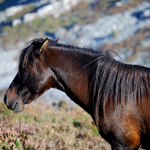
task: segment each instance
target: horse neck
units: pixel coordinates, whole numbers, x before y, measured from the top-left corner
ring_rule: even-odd
[[[89,73],[85,67],[83,67],[83,64],[86,64],[90,58],[90,56],[86,56],[86,60],[85,58],[85,54],[80,53],[82,52],[77,52],[69,50],[65,50],[62,48],[49,48],[47,56],[48,64],[53,71],[60,83],[62,84],[64,88],[64,92],[76,103],[89,113],[90,113],[89,102],[89,98],[88,79],[88,75]]]

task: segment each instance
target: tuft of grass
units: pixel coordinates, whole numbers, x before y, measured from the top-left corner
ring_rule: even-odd
[[[75,128],[80,127],[81,127],[81,123],[76,119],[74,119],[73,122],[74,127],[77,127]]]
[[[19,139],[18,138],[15,142],[16,148],[19,149],[23,146],[22,145]]]

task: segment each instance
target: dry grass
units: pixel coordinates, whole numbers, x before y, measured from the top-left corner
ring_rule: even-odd
[[[47,104],[43,102],[36,102],[26,106],[25,111],[18,114],[15,114],[11,111],[7,109],[3,103],[0,103],[0,149],[12,150],[16,149],[33,150],[76,150],[103,150],[110,149],[109,145],[105,143],[103,139],[100,136],[90,116],[80,108],[76,106],[68,110],[67,104],[63,102],[63,107],[58,104],[58,109],[54,109],[52,106]]]

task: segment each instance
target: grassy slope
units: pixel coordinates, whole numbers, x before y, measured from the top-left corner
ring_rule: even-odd
[[[11,111],[7,109],[3,103],[0,103],[0,149],[22,149],[35,150],[33,149],[40,150],[44,149],[57,150],[76,150],[74,149],[83,150],[100,150],[98,149],[104,150],[105,148],[109,149],[109,145],[107,145],[101,137],[100,137],[96,127],[93,122],[90,116],[80,108],[76,106],[70,109],[68,109],[66,102],[62,102],[58,109],[54,109],[53,107],[42,102],[36,102],[26,106],[25,111],[18,114],[15,114]]]

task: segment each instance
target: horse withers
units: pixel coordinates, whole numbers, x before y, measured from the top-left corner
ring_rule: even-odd
[[[150,150],[150,69],[142,66],[125,64],[115,60],[109,53],[108,51],[95,51],[92,49],[86,48],[82,48],[75,46],[62,44],[58,43],[58,40],[45,39],[41,38],[42,39],[36,39],[30,42],[28,46],[21,51],[19,62],[18,71],[14,79],[10,85],[4,97],[4,101],[8,108],[16,112],[20,112],[24,110],[24,105],[30,103],[36,99],[46,91],[51,88],[56,88],[64,92],[76,103],[80,106],[88,113],[91,115],[101,135],[111,146],[113,150],[137,150],[141,147]]]

